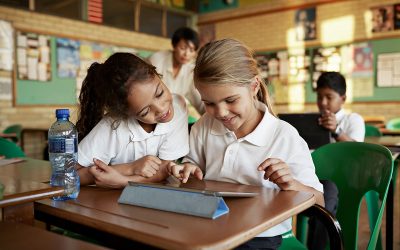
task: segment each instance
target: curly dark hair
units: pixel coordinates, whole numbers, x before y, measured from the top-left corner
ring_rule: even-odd
[[[129,90],[132,84],[152,79],[159,76],[155,67],[136,56],[130,53],[116,53],[110,56],[103,64],[95,62],[89,67],[87,75],[83,82],[79,98],[80,104],[77,123],[78,137],[81,141],[106,114],[114,119],[113,128],[117,128],[121,120],[127,119],[129,115],[129,108],[127,100]]]

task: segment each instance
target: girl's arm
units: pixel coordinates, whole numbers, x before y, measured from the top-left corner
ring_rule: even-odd
[[[77,171],[79,175],[80,181],[80,185],[87,185],[94,184],[95,182],[94,176],[89,172],[90,167],[83,167],[78,162],[75,168]]]
[[[264,171],[264,179],[268,180],[274,183],[279,186],[282,190],[286,190],[303,191],[308,192],[314,194],[316,201],[318,205],[324,206],[324,200],[322,192],[320,192],[313,188],[305,185],[293,178],[290,169],[287,164],[279,159],[273,158],[269,158],[259,165],[258,170],[260,171]]]
[[[95,165],[89,169],[90,174],[92,175],[97,186],[112,188],[121,188],[125,187],[128,183],[128,181],[141,182],[159,182],[165,179],[168,175],[167,170],[167,165],[175,163],[168,161],[162,161],[160,165],[159,170],[153,176],[149,177],[145,177],[137,175],[133,175],[127,176],[122,174],[115,169],[114,166],[109,166],[100,160],[94,159]]]
[[[157,174],[158,171],[163,163],[163,161],[159,159],[159,158],[155,156],[147,155],[135,161],[128,163],[112,165],[113,168],[121,174],[127,176],[138,175],[149,178]]]

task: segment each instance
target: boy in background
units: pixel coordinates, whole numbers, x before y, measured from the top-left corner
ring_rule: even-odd
[[[321,116],[319,120],[319,124],[331,132],[331,142],[348,141],[354,141],[363,142],[365,134],[365,125],[362,116],[356,113],[352,113],[346,114],[343,108],[346,98],[346,82],[344,76],[337,72],[323,72],[317,80],[317,103]],[[324,226],[319,222],[311,218],[308,239],[308,247],[311,249],[325,249],[328,237]],[[338,190],[335,184],[328,180],[320,180],[324,188],[324,194],[325,208],[335,216],[336,216],[338,200]]]

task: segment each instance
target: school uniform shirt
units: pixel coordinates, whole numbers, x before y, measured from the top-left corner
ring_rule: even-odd
[[[199,166],[203,171],[204,175],[204,179],[251,185],[263,186],[267,188],[280,189],[277,185],[269,181],[264,179],[264,171],[257,171],[258,166],[268,158],[278,158],[285,162],[289,167],[294,179],[323,193],[323,188],[315,173],[315,169],[310,152],[306,143],[298,133],[297,130],[288,123],[275,117],[268,112],[266,105],[260,103],[260,108],[264,113],[263,118],[254,130],[243,138],[237,139],[234,133],[228,130],[223,124],[206,113],[195,123],[191,129],[190,138],[190,153],[184,158],[183,162],[191,162]],[[291,229],[291,218],[257,236],[260,237],[269,237],[283,234]]]
[[[199,92],[197,90],[194,86],[193,79],[193,74],[194,64],[192,63],[183,64],[176,77],[174,79],[173,72],[173,51],[160,51],[153,54],[149,59],[150,63],[154,65],[158,73],[162,75],[162,79],[172,93],[179,94],[183,96],[195,107],[198,112],[202,112],[204,109]]]
[[[148,155],[156,156],[163,160],[176,160],[186,155],[189,151],[187,113],[186,103],[182,97],[177,95],[173,95],[173,99],[174,115],[172,120],[166,123],[158,123],[153,131],[149,133],[142,128],[136,119],[132,118],[121,122],[117,128],[113,130],[113,119],[109,117],[103,118],[79,144],[78,149],[78,161],[80,165],[87,167],[93,165],[93,158],[97,158],[108,164],[112,165],[132,162]]]
[[[365,124],[363,119],[362,116],[356,113],[352,113],[346,114],[343,108],[335,114],[338,126],[337,125],[336,133],[341,134],[339,133],[344,133],[348,135],[349,137],[355,141],[362,142],[364,141],[365,135]],[[331,138],[331,142],[335,142],[335,138]]]

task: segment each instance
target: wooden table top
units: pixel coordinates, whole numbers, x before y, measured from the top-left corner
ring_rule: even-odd
[[[63,193],[63,189],[59,187],[52,187],[48,184],[51,174],[51,170],[50,163],[47,161],[38,160],[27,158],[24,161],[10,164],[0,167],[0,181],[5,187],[2,200],[0,200],[0,207],[4,207],[19,204],[30,202],[35,200],[42,199],[62,194]]]
[[[22,180],[34,181],[35,182],[45,183],[49,182],[51,174],[51,167],[49,161],[38,160],[29,158],[26,158],[24,161],[3,166],[0,167],[0,176],[6,176]]]
[[[4,199],[0,199],[0,208],[15,205],[31,202],[37,200],[51,197],[63,194],[63,188],[59,187],[52,187],[48,184],[26,180],[17,179],[13,177],[0,175],[0,182],[4,185],[3,198]]]
[[[76,250],[80,249],[85,250],[107,249],[104,247],[67,237],[46,231],[46,230],[37,228],[20,223],[0,222],[0,245],[2,250],[27,249],[41,249]]]
[[[400,136],[381,136],[379,137],[365,137],[365,142],[370,143],[379,144],[387,147],[393,152],[400,152]]]
[[[35,202],[35,214],[48,215],[72,223],[76,223],[131,240],[162,248],[175,249],[230,249],[254,237],[260,233],[299,213],[315,204],[315,197],[309,193],[290,191],[280,191],[259,187],[209,181],[187,184],[186,188],[200,185],[209,189],[222,188],[226,191],[259,192],[258,196],[250,198],[223,198],[230,209],[229,213],[214,220],[135,206],[117,203],[122,190],[117,190],[83,186],[77,200],[61,201],[53,201],[48,199]]]

